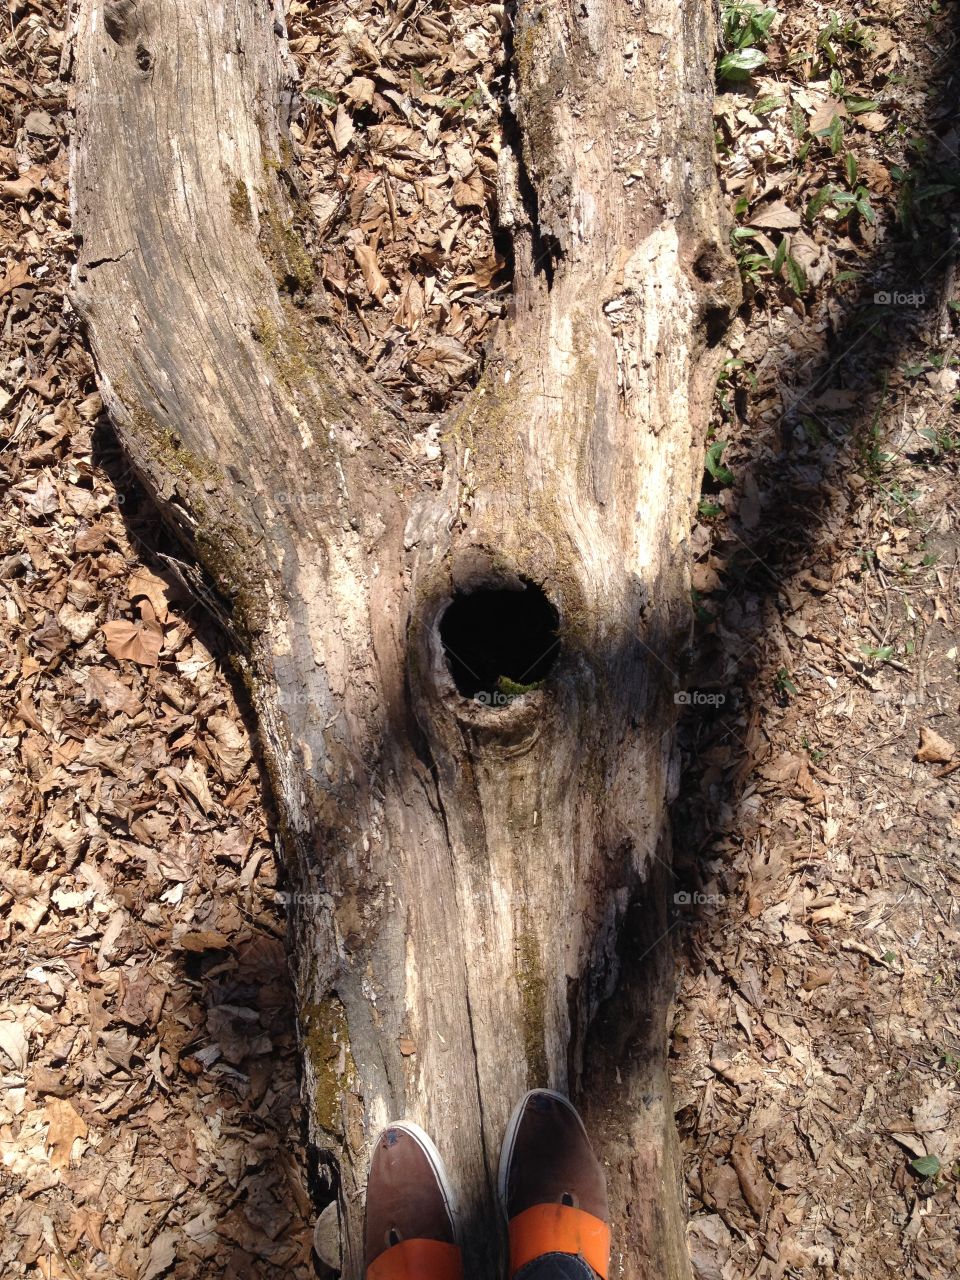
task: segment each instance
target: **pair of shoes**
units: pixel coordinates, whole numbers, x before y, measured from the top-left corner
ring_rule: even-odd
[[[499,1167],[498,1196],[508,1226],[511,1280],[524,1268],[555,1255],[581,1259],[578,1275],[608,1277],[610,1230],[605,1178],[578,1112],[564,1096],[546,1089],[527,1092],[515,1109],[504,1138]],[[376,1142],[368,1178],[365,1227],[365,1280],[462,1280],[462,1261],[455,1203],[440,1155],[429,1137],[412,1122],[398,1122],[385,1129]]]

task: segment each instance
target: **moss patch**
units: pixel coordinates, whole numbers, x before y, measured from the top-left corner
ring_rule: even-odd
[[[527,1073],[527,1089],[545,1087],[547,1082],[547,1066],[545,1042],[545,1000],[546,988],[542,958],[538,940],[525,921],[516,943],[516,970],[520,999]]]
[[[225,496],[230,492],[230,482],[213,462],[194,453],[174,431],[158,422],[119,386],[118,392],[129,409],[133,429],[132,434],[151,455],[153,472],[160,477],[172,477],[186,499],[186,506],[196,523],[193,540],[198,558],[220,592],[231,605],[236,632],[245,644],[266,626],[266,607],[262,590],[262,576],[255,557],[250,554],[252,541],[246,525]]]
[[[314,283],[315,273],[313,261],[295,225],[295,221],[282,210],[278,192],[276,175],[284,169],[284,162],[265,147],[262,164],[266,182],[256,190],[264,211],[261,219],[260,236],[261,247],[274,275],[278,288],[293,292],[300,290],[308,293]],[[294,160],[291,153],[289,164]]]
[[[230,203],[235,223],[241,226],[249,227],[252,222],[252,211],[246,184],[238,177],[230,186]]]
[[[346,1011],[335,993],[320,1002],[308,1004],[302,1007],[300,1021],[305,1056],[312,1068],[314,1080],[312,1107],[313,1118],[317,1126],[331,1135],[342,1136],[343,1130],[342,1095],[356,1087],[358,1076],[350,1049]]]

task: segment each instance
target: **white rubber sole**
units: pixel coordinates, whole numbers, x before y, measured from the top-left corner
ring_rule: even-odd
[[[534,1094],[543,1094],[563,1103],[575,1117],[585,1137],[589,1140],[584,1124],[579,1114],[567,1096],[556,1091],[545,1089],[535,1089],[527,1092],[517,1103],[507,1127],[502,1145],[498,1170],[498,1197],[503,1216],[507,1220],[507,1187],[508,1175],[520,1122],[528,1100]]]
[[[453,1224],[454,1237],[457,1245],[461,1246],[459,1207],[448,1177],[442,1158],[435,1144],[426,1132],[418,1125],[411,1121],[402,1120],[390,1123],[386,1128],[400,1130],[406,1133],[415,1140],[422,1150],[435,1174],[442,1193],[446,1208]]]

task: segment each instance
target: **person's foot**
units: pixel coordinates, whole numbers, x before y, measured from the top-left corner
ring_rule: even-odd
[[[506,1131],[500,1159],[498,1189],[510,1236],[510,1277],[514,1277],[525,1265],[549,1254],[578,1255],[596,1274],[605,1279],[609,1267],[610,1231],[605,1175],[594,1153],[580,1116],[568,1099],[550,1090],[532,1090],[519,1101]]]
[[[411,1122],[397,1122],[387,1127],[376,1140],[368,1176],[365,1218],[365,1280],[420,1280],[427,1275],[433,1280],[462,1280],[462,1261],[458,1242],[455,1205],[441,1158],[429,1136]]]

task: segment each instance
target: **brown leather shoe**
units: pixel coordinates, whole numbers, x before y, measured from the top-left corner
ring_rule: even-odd
[[[433,1280],[462,1280],[462,1261],[457,1236],[456,1208],[440,1155],[427,1134],[412,1122],[397,1122],[387,1127],[376,1140],[368,1176],[365,1218],[365,1280],[421,1280],[427,1275]]]
[[[594,1153],[581,1118],[568,1099],[553,1091],[533,1090],[519,1101],[506,1131],[500,1159],[498,1189],[510,1236],[511,1276],[529,1262],[550,1252],[580,1255],[599,1276],[606,1277],[609,1265],[610,1229],[605,1175]]]

